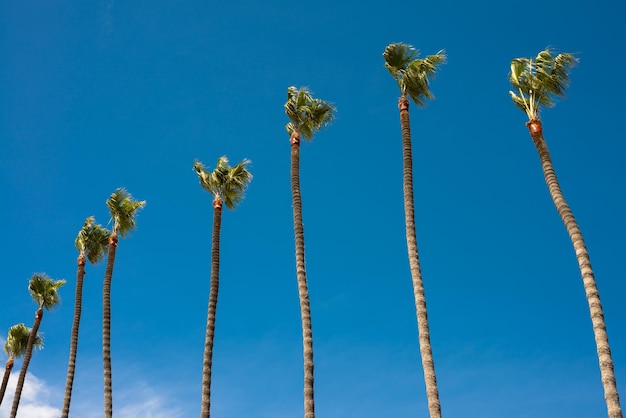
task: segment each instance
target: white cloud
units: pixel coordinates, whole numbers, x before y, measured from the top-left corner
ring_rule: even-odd
[[[53,406],[53,399],[57,399],[59,394],[54,393],[48,386],[46,382],[29,373],[27,373],[23,389],[21,394],[18,415],[21,418],[56,418],[61,415],[61,410]],[[2,405],[0,408],[0,418],[5,418],[9,416],[13,401],[17,382],[19,375],[19,370],[11,373]]]

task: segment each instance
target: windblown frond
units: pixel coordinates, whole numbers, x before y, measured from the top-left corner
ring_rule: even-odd
[[[4,350],[6,354],[15,358],[21,357],[25,354],[31,330],[32,329],[21,323],[9,328],[6,342],[4,346]],[[43,348],[44,341],[41,333],[37,333],[34,343],[34,347],[39,349]]]
[[[446,56],[443,49],[436,54],[428,56],[423,59],[418,59],[419,51],[415,49],[410,45],[402,43],[394,43],[387,46],[383,54],[385,61],[385,66],[396,81],[400,90],[402,96],[408,95],[418,106],[425,106],[425,99],[432,99],[434,96],[430,90],[429,79],[435,76],[439,65],[446,62]]]
[[[113,231],[117,232],[123,237],[136,228],[136,212],[145,206],[146,201],[140,201],[134,200],[132,196],[123,188],[118,188],[110,197],[106,203],[109,209],[113,223]]]
[[[320,99],[314,98],[306,86],[299,89],[293,86],[288,88],[288,99],[284,106],[285,112],[291,121],[285,126],[289,134],[296,132],[300,133],[305,139],[313,139],[315,133],[330,123],[334,118],[335,109],[333,105]]]
[[[224,203],[229,209],[233,209],[240,203],[244,196],[244,193],[252,178],[251,173],[246,169],[251,160],[245,159],[238,164],[232,167],[228,164],[228,160],[226,156],[218,158],[216,168],[210,173],[202,163],[196,160],[193,167],[197,174],[202,188],[212,194],[213,196],[221,198]]]
[[[85,219],[83,228],[79,232],[75,240],[75,245],[80,254],[87,257],[91,264],[95,264],[101,261],[108,252],[108,239],[111,232],[99,225],[95,224],[95,218],[91,216]]]
[[[53,280],[43,273],[33,274],[30,280],[28,288],[32,298],[37,304],[39,306],[49,310],[60,302],[60,297],[58,293],[59,288],[67,282],[64,280]]]

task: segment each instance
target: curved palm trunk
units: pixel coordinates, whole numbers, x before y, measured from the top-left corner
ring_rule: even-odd
[[[310,305],[306,275],[305,264],[304,230],[302,216],[302,203],[300,191],[299,171],[300,157],[300,137],[298,132],[291,135],[291,177],[295,243],[296,270],[301,313],[303,340],[304,378],[304,418],[314,418],[314,372],[312,326],[311,320]]]
[[[112,372],[110,347],[111,341],[110,337],[111,321],[111,307],[110,303],[111,289],[111,285],[118,242],[118,237],[117,232],[113,231],[109,238],[109,247],[107,265],[105,272],[103,287],[103,338],[102,336],[103,350],[104,378],[104,412],[105,418],[112,418]]]
[[[409,102],[406,96],[402,96],[399,101],[400,117],[402,133],[403,161],[403,184],[407,247],[414,292],[419,338],[419,343],[424,375],[430,418],[441,418],[441,410],[431,345],[425,294],[422,277],[417,246],[414,213],[413,179],[412,174],[412,150],[409,113]]]
[[[11,354],[6,362],[5,367],[5,372],[3,377],[2,384],[0,387],[0,404],[1,406],[2,402],[6,389],[8,383],[9,377],[14,365],[14,358],[13,354]]]
[[[10,415],[10,418],[15,418],[16,416],[27,371],[32,355],[34,344],[43,316],[43,306],[40,306],[36,312],[34,324],[31,330],[28,341],[18,381]]]
[[[589,257],[582,234],[570,208],[566,202],[559,185],[546,143],[543,135],[542,124],[539,119],[532,119],[526,124],[538,152],[545,180],[550,194],[560,216],[566,228],[574,248],[579,266],[588,303],[591,317],[599,361],[601,376],[609,418],[623,418],[618,394],[614,369],[603,312]]]
[[[201,417],[206,418],[210,417],[210,389],[211,383],[212,361],[217,301],[218,301],[219,279],[220,255],[220,240],[222,209],[222,202],[220,198],[216,197],[213,203],[214,209],[214,218],[212,236],[211,278],[208,309],[203,362],[202,394]]]
[[[80,321],[82,309],[82,293],[86,261],[85,257],[82,253],[78,258],[77,263],[77,275],[74,316],[71,334],[70,352],[64,398],[64,403],[61,418],[67,418],[69,415],[69,411],[71,399],[73,383],[75,373],[76,357],[78,342],[78,337]]]

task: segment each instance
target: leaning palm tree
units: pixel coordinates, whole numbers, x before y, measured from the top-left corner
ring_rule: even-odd
[[[4,350],[8,356],[9,356],[5,366],[5,371],[0,389],[0,404],[1,404],[5,393],[11,371],[12,371],[14,364],[14,359],[22,357],[25,354],[31,329],[26,326],[22,323],[20,323],[11,327],[8,332],[7,340],[4,346]],[[43,348],[43,337],[38,333],[32,346],[39,349]]]
[[[78,338],[80,321],[82,309],[82,293],[86,260],[93,264],[100,262],[108,252],[108,240],[110,233],[108,230],[95,223],[95,218],[92,216],[86,219],[75,240],[75,246],[79,253],[77,261],[77,276],[75,302],[74,315],[71,334],[70,351],[64,398],[64,403],[62,413],[62,418],[67,418],[69,414],[73,383],[75,373],[76,357],[78,345]]]
[[[111,324],[111,306],[110,302],[111,290],[111,285],[118,242],[118,234],[123,237],[127,235],[136,228],[136,212],[145,206],[146,201],[137,201],[123,188],[117,188],[110,196],[106,203],[109,209],[113,226],[112,231],[108,238],[108,253],[107,264],[104,277],[103,290],[103,353],[104,375],[104,412],[106,418],[112,417],[112,374],[110,344],[111,344],[110,334]]]
[[[551,50],[545,49],[538,54],[536,58],[516,58],[511,61],[510,81],[516,91],[509,91],[514,104],[528,116],[527,128],[538,152],[544,176],[549,192],[568,233],[574,248],[582,278],[591,317],[599,361],[603,388],[609,418],[621,418],[623,414],[621,409],[603,311],[589,257],[582,234],[570,208],[563,196],[543,134],[542,123],[538,116],[541,107],[553,107],[557,97],[563,97],[569,82],[569,70],[577,63],[577,59],[570,53],[561,53],[555,56]]]
[[[292,86],[288,88],[287,101],[284,106],[286,113],[290,120],[286,127],[287,131],[290,135],[291,151],[291,180],[293,215],[294,225],[296,271],[301,313],[303,340],[304,382],[304,418],[314,418],[314,373],[312,329],[309,297],[305,265],[304,230],[303,226],[299,171],[300,161],[300,142],[301,136],[308,140],[312,140],[315,133],[330,123],[334,117],[335,108],[330,104],[322,100],[312,97],[312,93],[305,87],[298,89]]]
[[[410,45],[402,43],[395,43],[387,46],[383,54],[385,61],[385,66],[396,81],[400,91],[399,106],[402,136],[403,158],[403,182],[406,235],[409,262],[413,285],[419,337],[419,343],[424,375],[430,418],[441,417],[441,409],[431,344],[425,295],[417,245],[414,214],[414,209],[412,155],[412,148],[409,113],[409,96],[417,106],[425,106],[426,99],[433,98],[429,85],[429,78],[434,76],[439,64],[444,63],[446,58],[443,51],[426,57],[422,59],[418,58],[419,52]]]
[[[220,249],[220,238],[222,209],[223,203],[230,209],[234,209],[244,197],[244,192],[253,177],[247,169],[250,160],[245,159],[234,167],[229,166],[227,157],[223,156],[218,159],[216,168],[209,173],[201,162],[195,161],[193,167],[197,174],[202,188],[214,196],[213,203],[214,214],[212,238],[212,258],[209,299],[203,361],[201,417],[206,418],[210,417],[210,393],[215,324],[219,285]]]
[[[38,308],[36,312],[34,324],[30,332],[18,381],[10,415],[11,418],[15,418],[18,408],[27,370],[32,356],[33,348],[37,345],[38,331],[43,317],[44,309],[49,310],[60,303],[60,298],[57,290],[65,283],[65,280],[53,280],[43,273],[39,273],[32,276],[29,282],[29,291]]]

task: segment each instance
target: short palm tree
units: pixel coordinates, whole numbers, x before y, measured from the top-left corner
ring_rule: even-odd
[[[223,156],[218,159],[216,167],[212,172],[208,171],[201,162],[196,161],[193,167],[197,174],[202,188],[214,196],[213,204],[214,215],[212,237],[212,250],[210,288],[203,360],[202,396],[201,409],[201,417],[206,418],[210,417],[210,397],[213,347],[219,284],[220,250],[220,240],[222,209],[224,203],[229,209],[233,209],[243,200],[244,192],[252,178],[252,176],[247,167],[251,161],[245,159],[233,167],[229,166],[227,156]]]
[[[5,371],[0,389],[0,404],[1,404],[5,393],[11,371],[12,371],[14,364],[14,359],[22,357],[25,354],[31,329],[26,326],[22,323],[20,323],[11,327],[8,332],[7,340],[4,346],[4,350],[8,356],[9,356],[5,366]],[[38,333],[32,347],[42,349],[43,347],[43,337]]]
[[[59,288],[65,283],[65,280],[53,280],[43,273],[33,274],[30,280],[28,288],[32,298],[38,307],[36,312],[34,324],[29,335],[23,362],[17,384],[10,417],[15,418],[17,412],[26,375],[29,365],[34,347],[37,346],[38,332],[43,317],[44,309],[49,310],[56,306],[60,303],[60,298],[58,292]]]
[[[123,188],[117,188],[110,196],[106,203],[109,209],[113,226],[112,231],[108,238],[108,253],[107,264],[104,277],[103,290],[103,352],[104,374],[104,412],[106,418],[112,417],[112,374],[110,344],[111,344],[110,334],[111,326],[111,306],[110,302],[111,290],[111,285],[118,242],[118,234],[123,237],[127,235],[136,228],[136,212],[145,206],[146,202],[134,200],[132,196]]]
[[[75,246],[79,253],[77,261],[77,276],[75,302],[74,315],[71,334],[70,352],[66,382],[62,418],[67,418],[69,413],[76,362],[80,321],[82,309],[82,293],[86,260],[93,264],[100,262],[108,252],[108,240],[110,233],[108,230],[95,223],[95,217],[87,217],[75,240]]]
[[[623,414],[621,409],[614,371],[614,367],[607,334],[603,311],[589,257],[582,234],[570,208],[563,196],[543,134],[542,123],[538,116],[541,107],[553,107],[557,97],[563,97],[569,82],[569,71],[577,62],[575,57],[568,53],[561,53],[555,56],[551,50],[545,49],[538,54],[536,58],[517,58],[512,60],[509,78],[515,90],[509,92],[514,104],[528,115],[527,128],[538,152],[544,176],[549,192],[568,233],[574,248],[581,274],[590,312],[600,366],[601,376],[609,418],[621,418]]]
[[[412,148],[409,113],[409,96],[417,106],[425,106],[426,99],[433,98],[429,85],[429,79],[435,75],[439,65],[445,62],[445,55],[442,50],[436,54],[420,59],[418,51],[410,45],[402,43],[395,43],[387,46],[383,54],[385,61],[385,66],[396,81],[400,91],[399,104],[403,153],[403,180],[404,202],[407,247],[414,292],[419,338],[419,343],[424,375],[429,410],[431,418],[441,417],[441,410],[430,337],[426,301],[417,246],[414,213],[414,200],[412,158]]]
[[[313,140],[314,134],[333,121],[335,109],[330,103],[312,97],[312,93],[305,87],[298,89],[292,86],[288,88],[287,101],[284,106],[287,115],[290,121],[286,126],[287,131],[290,135],[291,151],[291,182],[295,245],[295,251],[296,271],[301,313],[303,340],[304,382],[304,418],[314,418],[314,372],[312,327],[309,296],[305,265],[304,231],[302,213],[302,202],[300,188],[300,142],[301,136],[308,140]]]

